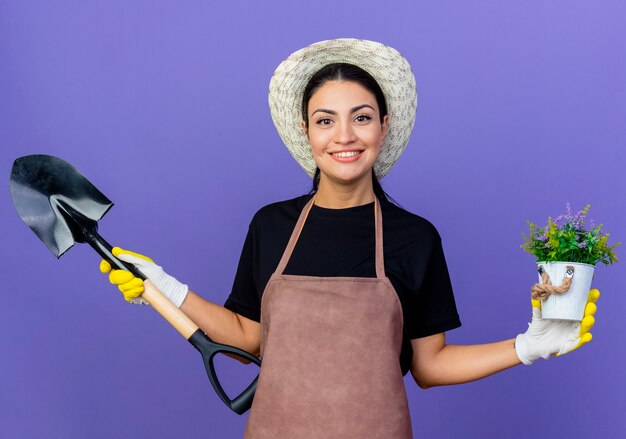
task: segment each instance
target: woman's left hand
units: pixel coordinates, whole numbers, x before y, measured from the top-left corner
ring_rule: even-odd
[[[549,359],[551,355],[559,356],[575,350],[592,339],[592,335],[589,331],[595,323],[596,302],[600,295],[599,289],[591,289],[588,296],[588,300],[582,321],[552,320],[542,318],[541,311],[541,301],[532,299],[532,320],[527,331],[516,336],[515,347],[518,357],[524,364],[529,365],[540,358]]]

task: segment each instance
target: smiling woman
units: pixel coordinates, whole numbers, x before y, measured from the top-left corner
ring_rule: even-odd
[[[451,329],[460,325],[437,231],[428,221],[389,203],[376,177],[386,175],[406,144],[413,121],[416,100],[413,75],[405,60],[395,50],[376,43],[357,40],[335,40],[316,44],[292,55],[277,69],[270,86],[270,109],[282,139],[301,166],[313,177],[313,193],[264,207],[253,218],[233,289],[225,307],[261,323],[260,352],[264,359],[258,387],[246,430],[246,437],[412,437],[409,410],[402,377],[409,369],[412,355],[410,339]],[[380,63],[392,61],[387,69],[371,68],[392,75],[405,74],[399,82],[378,74],[389,94],[362,65],[368,64],[360,57]],[[316,65],[320,68],[309,75],[282,74],[292,60],[300,66]],[[345,62],[310,61],[329,54]],[[391,126],[387,108],[398,110],[396,124]],[[364,56],[365,48],[378,52],[378,56]],[[430,294],[434,285],[439,285],[439,295]],[[292,130],[297,120],[300,130]]]

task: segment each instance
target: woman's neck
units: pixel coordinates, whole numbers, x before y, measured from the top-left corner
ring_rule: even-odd
[[[374,201],[375,197],[371,179],[368,179],[358,185],[340,184],[321,177],[319,183],[315,201],[315,205],[326,208],[336,209],[354,207],[370,203]]]

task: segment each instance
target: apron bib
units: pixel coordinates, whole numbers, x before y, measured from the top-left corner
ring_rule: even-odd
[[[406,393],[399,361],[402,341],[403,315],[398,295],[384,272],[382,216],[379,200],[375,199],[376,263],[376,277],[324,277],[283,274],[314,200],[314,195],[302,211],[278,266],[268,282],[262,296],[260,349],[262,364],[255,394],[244,435],[248,439],[280,439],[285,438],[310,439],[357,438],[412,439],[411,423]]]

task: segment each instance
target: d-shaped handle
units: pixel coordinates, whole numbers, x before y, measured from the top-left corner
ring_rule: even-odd
[[[242,414],[248,410],[251,406],[255,391],[258,379],[258,375],[247,388],[232,400],[227,396],[220,383],[217,377],[213,362],[215,355],[220,354],[227,354],[236,356],[249,361],[259,366],[261,365],[261,360],[255,356],[241,349],[235,347],[214,342],[202,331],[199,328],[188,340],[201,354],[203,358],[208,376],[215,390],[224,403],[237,413]]]

